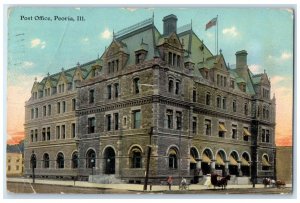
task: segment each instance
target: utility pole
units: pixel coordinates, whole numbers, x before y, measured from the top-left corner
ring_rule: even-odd
[[[32,150],[31,162],[32,170],[32,182],[35,183],[35,172],[36,162],[36,158],[34,152],[34,150]]]
[[[152,147],[151,144],[152,146],[152,141],[153,127],[151,127],[149,133],[149,140],[150,138],[148,147],[147,160],[146,171],[144,185],[143,190],[146,191],[147,189],[147,187],[149,175],[150,159]]]

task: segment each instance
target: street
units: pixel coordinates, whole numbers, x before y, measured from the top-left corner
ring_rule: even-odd
[[[14,193],[23,193],[56,194],[222,194],[253,194],[257,195],[258,194],[277,194],[288,195],[292,194],[292,188],[279,188],[281,189],[275,188],[229,188],[225,190],[217,189],[206,189],[196,190],[180,191],[176,190],[170,191],[166,190],[162,191],[149,191],[145,192],[141,191],[126,190],[120,189],[96,188],[84,187],[79,187],[59,185],[38,184],[36,183],[34,184],[26,182],[7,182],[7,191]],[[179,186],[173,186],[175,188]]]

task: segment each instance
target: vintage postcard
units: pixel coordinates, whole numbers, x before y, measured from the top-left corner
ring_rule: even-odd
[[[200,199],[201,195],[228,194],[282,194],[287,197],[293,195],[293,159],[292,155],[293,141],[293,90],[295,14],[294,7],[200,7],[145,7],[55,6],[9,6],[7,11],[7,126],[6,175],[6,190],[10,197],[23,193],[46,194],[197,194]]]

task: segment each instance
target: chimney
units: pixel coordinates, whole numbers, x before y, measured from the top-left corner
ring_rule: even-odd
[[[170,35],[168,34],[175,32],[176,34],[177,30],[177,17],[173,14],[166,16],[163,18],[163,35]]]
[[[242,69],[246,67],[247,65],[247,53],[248,55],[247,51],[243,50],[236,52],[236,68],[238,69]]]

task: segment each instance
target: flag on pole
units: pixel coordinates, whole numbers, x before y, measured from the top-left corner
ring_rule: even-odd
[[[206,25],[206,29],[204,30],[206,30],[216,25],[217,21],[217,17],[214,18],[207,23]]]

